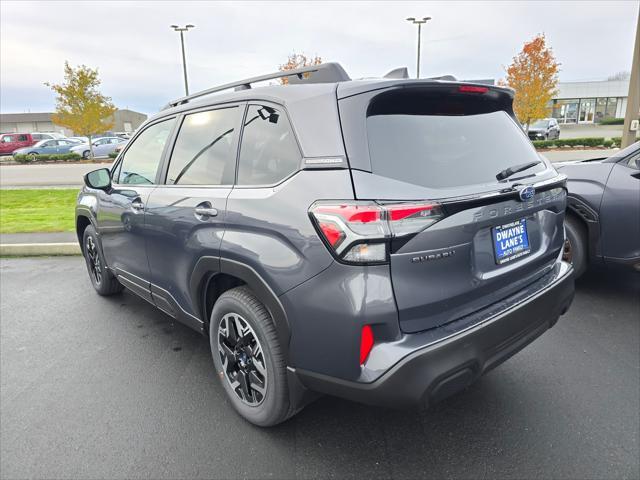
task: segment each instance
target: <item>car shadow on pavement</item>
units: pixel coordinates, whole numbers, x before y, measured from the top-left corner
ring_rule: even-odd
[[[267,445],[290,456],[292,476],[381,477],[532,477],[536,476],[571,477],[601,476],[614,471],[630,473],[628,456],[621,454],[603,464],[593,452],[599,436],[606,442],[606,433],[583,435],[593,424],[611,427],[616,422],[601,413],[604,408],[617,408],[607,398],[607,393],[592,392],[587,386],[593,381],[588,357],[585,371],[573,372],[576,360],[584,351],[583,345],[576,343],[574,354],[560,338],[564,329],[572,336],[570,324],[579,320],[566,317],[549,333],[465,390],[428,409],[393,410],[363,405],[327,396],[318,399],[284,424],[268,429],[260,429],[247,423],[231,412],[231,407],[214,375],[207,341],[182,325],[170,322],[142,301],[131,296],[128,306],[145,311],[140,324],[155,328],[156,334],[171,337],[172,351],[190,351],[194,356],[191,373],[210,386],[214,404],[210,405],[241,438],[251,437],[260,447]],[[627,309],[637,308],[640,276],[634,272],[592,271],[577,281],[576,302],[596,311],[604,298]],[[585,402],[575,398],[575,389],[585,395]],[[574,308],[580,317],[584,316],[576,304]],[[613,463],[620,470],[610,470]],[[200,465],[205,470],[214,465]]]

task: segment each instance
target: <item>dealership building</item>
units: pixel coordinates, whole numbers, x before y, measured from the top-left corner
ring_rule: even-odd
[[[43,113],[4,113],[0,114],[0,133],[23,133],[40,132],[44,133],[56,132],[61,133],[67,136],[73,136],[74,132],[61,126],[55,125],[52,121],[52,113],[47,112]],[[111,130],[113,132],[125,132],[129,133],[134,131],[147,119],[147,115],[126,109],[117,109],[112,118],[114,124]]]
[[[578,82],[559,82],[558,87],[558,93],[552,101],[552,116],[557,119],[559,123],[567,124],[576,123],[598,123],[604,119],[619,118],[624,118],[626,109],[629,86],[629,79],[625,80]]]

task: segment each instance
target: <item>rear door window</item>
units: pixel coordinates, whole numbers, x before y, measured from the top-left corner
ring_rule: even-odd
[[[124,154],[118,174],[118,183],[123,184],[136,185],[154,184],[157,171],[168,138],[175,122],[175,117],[152,125],[145,129],[133,142]]]
[[[262,185],[272,185],[283,180],[298,169],[301,161],[301,155],[291,127],[287,118],[283,111],[266,105],[250,105],[247,112],[243,131],[238,170],[238,184],[255,186]]]
[[[237,133],[240,122],[240,108],[232,107],[189,114],[185,117],[177,137],[169,166],[166,184],[195,185],[232,185],[234,180],[237,148]]]

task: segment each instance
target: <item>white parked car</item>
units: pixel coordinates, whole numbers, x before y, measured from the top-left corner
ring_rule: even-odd
[[[75,136],[73,137],[68,137],[68,140],[74,141],[74,142],[83,144],[87,144],[90,142],[89,141],[88,137],[80,136]]]
[[[64,135],[56,132],[32,132],[31,135],[34,140],[39,140],[37,141],[43,140],[64,139],[65,137]]]
[[[94,157],[105,157],[114,152],[117,146],[128,140],[118,137],[104,137],[93,140],[93,153]],[[72,148],[71,152],[79,154],[86,159],[90,158],[91,151],[89,143],[84,143]]]

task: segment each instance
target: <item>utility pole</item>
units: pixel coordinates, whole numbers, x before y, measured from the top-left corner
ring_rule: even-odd
[[[421,29],[422,25],[432,18],[430,17],[424,17],[421,19],[417,19],[414,17],[410,17],[406,19],[406,20],[418,26],[418,32],[417,55],[417,73],[416,78],[420,78],[420,62],[421,40]]]
[[[640,127],[638,124],[640,120],[640,11],[639,13],[636,28],[635,44],[634,49],[630,79],[628,97],[621,143],[621,147],[624,148],[635,142],[637,137],[637,132]]]
[[[178,25],[172,25],[169,27],[180,33],[181,47],[182,54],[183,72],[184,76],[185,92],[188,97],[189,93],[187,73],[184,40],[184,32],[196,26],[189,24],[183,27],[179,27]]]

